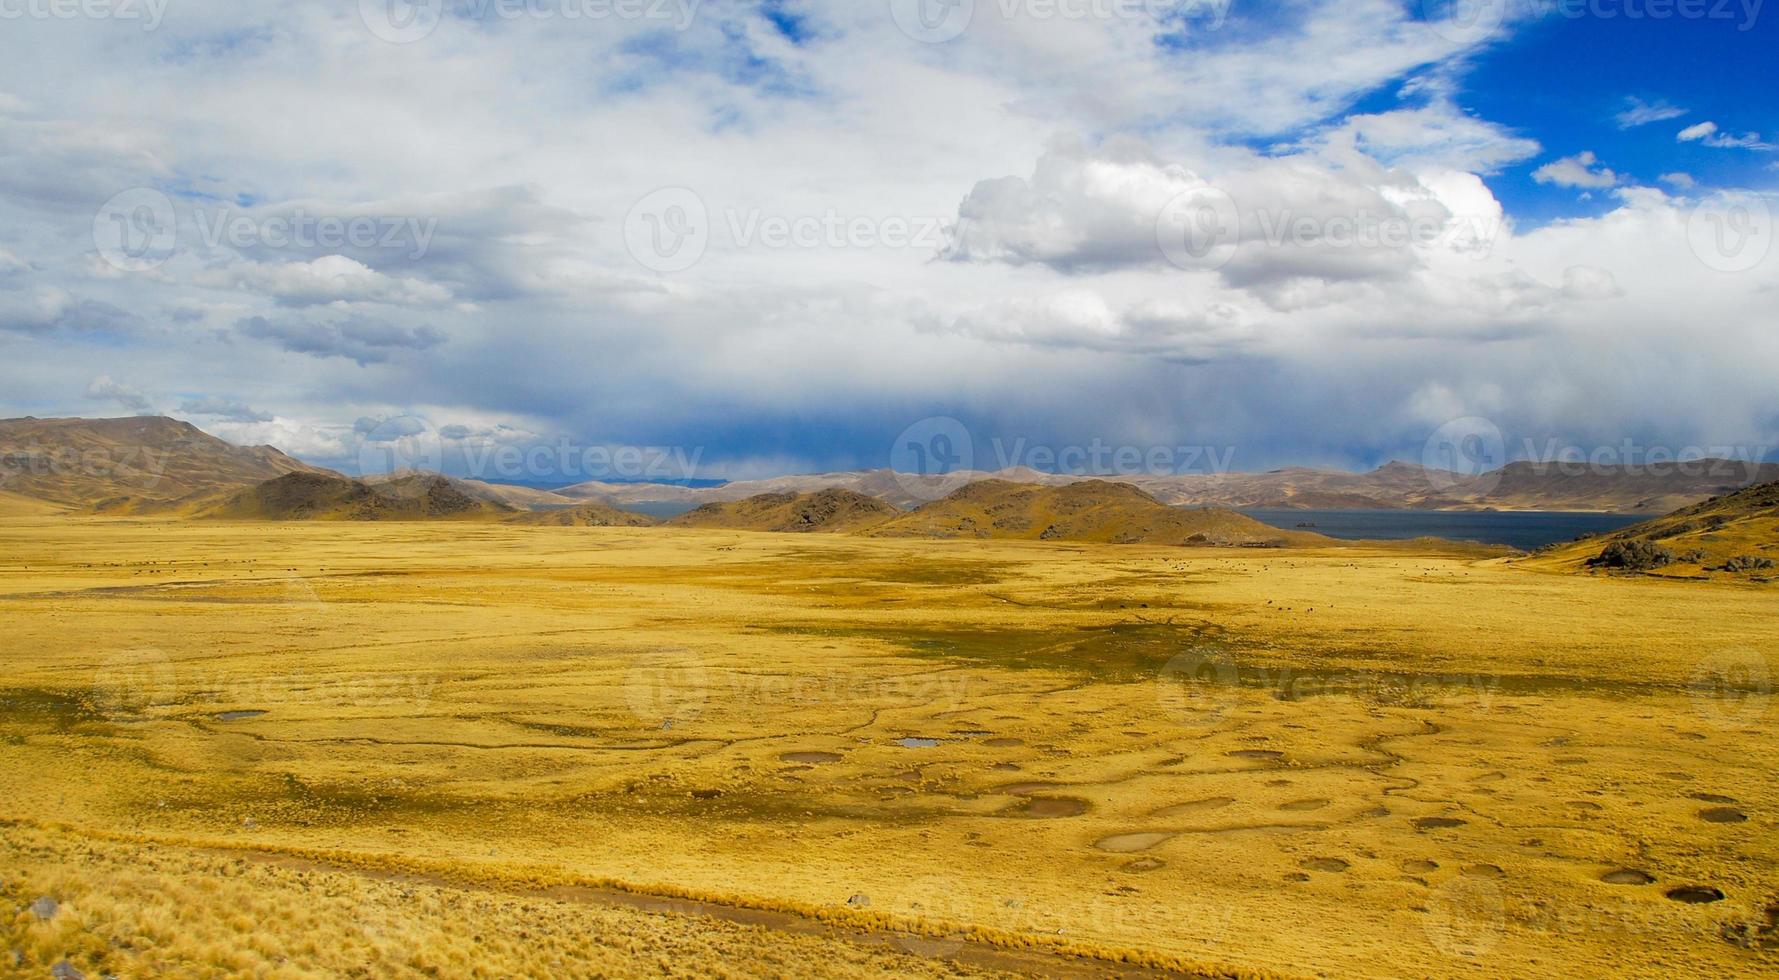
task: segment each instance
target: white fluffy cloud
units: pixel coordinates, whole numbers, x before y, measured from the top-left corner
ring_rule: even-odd
[[[1608,188],[1619,184],[1619,177],[1609,168],[1597,165],[1597,158],[1593,152],[1585,151],[1574,156],[1562,158],[1542,166],[1533,172],[1534,179],[1539,183],[1574,188]]]
[[[1739,136],[1721,131],[1716,123],[1711,121],[1704,121],[1679,131],[1676,138],[1680,142],[1698,142],[1710,147],[1724,149],[1739,149],[1772,150],[1774,145],[1762,140],[1760,133],[1748,132]]]
[[[204,271],[193,278],[201,286],[241,289],[265,295],[281,305],[301,307],[333,303],[373,302],[409,306],[437,305],[449,301],[452,293],[444,287],[417,279],[389,277],[345,256],[332,255],[305,262],[263,263],[243,262],[221,269]]]
[[[1647,103],[1635,97],[1631,97],[1626,100],[1626,108],[1614,116],[1620,128],[1628,129],[1677,118],[1685,115],[1688,110],[1672,105],[1663,99],[1653,103]]]

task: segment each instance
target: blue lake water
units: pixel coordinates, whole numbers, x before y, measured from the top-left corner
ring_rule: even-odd
[[[1241,511],[1257,520],[1286,529],[1299,529],[1302,524],[1315,524],[1314,528],[1300,528],[1336,538],[1397,540],[1428,537],[1506,545],[1527,550],[1572,539],[1583,534],[1609,532],[1649,518],[1623,515],[1574,512],[1459,512],[1404,510],[1311,510],[1254,508]]]

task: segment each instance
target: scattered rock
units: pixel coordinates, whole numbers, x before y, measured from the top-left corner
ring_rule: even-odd
[[[55,964],[51,969],[51,975],[54,980],[85,980],[85,974],[78,970],[68,961],[64,959]]]
[[[868,897],[862,893],[854,893],[847,901],[847,905],[852,907],[859,908],[868,907],[870,904]]]
[[[47,921],[53,918],[59,910],[59,903],[54,899],[48,896],[42,896],[35,900],[29,907],[32,914],[39,920]]]

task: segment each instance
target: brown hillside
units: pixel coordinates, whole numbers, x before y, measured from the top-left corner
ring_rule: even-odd
[[[1674,577],[1732,576],[1757,581],[1779,581],[1779,481],[1754,486],[1683,508],[1665,516],[1631,526],[1610,534],[1588,538],[1552,548],[1525,561],[1529,566],[1598,573],[1643,573]]]
[[[647,527],[659,523],[656,519],[644,514],[625,510],[598,503],[585,503],[571,507],[561,507],[518,514],[505,518],[508,523],[543,526],[605,527]]]
[[[710,503],[668,521],[671,526],[717,528],[780,532],[843,532],[858,531],[877,526],[901,516],[903,512],[884,501],[848,490],[829,489],[811,493],[781,493],[757,495],[743,500]]]
[[[1092,480],[1052,487],[988,480],[970,484],[949,495],[869,532],[880,536],[1019,539],[1179,545],[1270,546],[1327,542],[1320,535],[1282,531],[1229,510],[1176,508],[1164,504],[1129,484]]]
[[[198,517],[252,520],[376,520],[495,519],[515,512],[505,504],[483,500],[469,493],[449,478],[436,475],[412,475],[374,485],[331,474],[293,473],[253,486],[197,513]]]
[[[204,433],[188,423],[162,416],[106,419],[14,419],[0,421],[0,491],[78,509],[95,508],[112,514],[169,508],[244,488],[292,472],[330,473],[299,461],[269,446],[239,447]]]

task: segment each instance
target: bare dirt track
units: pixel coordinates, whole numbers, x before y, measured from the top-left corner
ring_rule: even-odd
[[[735,532],[414,524],[309,526],[17,518],[0,522],[0,606],[9,644],[0,707],[0,810],[13,846],[67,850],[154,846],[199,864],[216,848],[316,862],[312,876],[419,875],[340,888],[426,887],[470,916],[491,916],[469,892],[540,902],[624,894],[773,919],[727,924],[792,934],[859,953],[858,970],[892,972],[953,946],[992,957],[960,968],[1055,973],[1067,952],[1137,967],[1390,976],[1585,973],[1605,956],[1628,970],[1717,977],[1771,971],[1779,860],[1770,685],[1776,593],[1755,586],[1550,575],[1462,556],[1348,549],[1297,552],[813,538]],[[66,935],[71,963],[126,975],[147,953]],[[697,949],[742,971],[756,948],[731,937]],[[96,936],[134,914],[119,896],[88,924]]]

